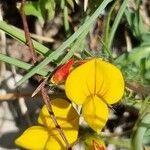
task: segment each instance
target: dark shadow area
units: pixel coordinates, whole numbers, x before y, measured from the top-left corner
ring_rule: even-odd
[[[10,149],[18,148],[15,144],[14,142],[16,138],[20,135],[20,134],[19,130],[17,133],[17,131],[15,132],[10,132],[3,134],[0,138],[0,143],[1,147],[5,148]]]

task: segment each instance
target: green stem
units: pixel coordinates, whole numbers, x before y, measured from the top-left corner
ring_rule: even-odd
[[[116,6],[118,4],[118,0],[115,1],[111,8],[106,18],[105,32],[104,32],[104,43],[105,43],[105,47],[103,47],[104,50],[106,49],[108,50],[108,39],[109,39],[109,33],[110,33],[110,20],[111,20],[111,16],[112,16],[113,11]],[[108,52],[111,53],[111,52]],[[110,50],[109,51],[110,51]]]
[[[150,126],[150,113],[149,113],[145,114],[145,115],[142,120],[138,123],[138,126],[133,135],[132,142],[132,150],[144,150],[143,145],[143,141],[144,135],[146,131]]]
[[[132,150],[144,150],[143,145],[143,140],[145,133],[147,130],[148,129],[150,128],[150,97],[147,97],[144,102],[143,102],[140,110],[140,114],[138,119],[133,130],[135,132],[133,132],[131,144],[132,144]]]
[[[111,49],[112,44],[114,37],[116,31],[120,21],[121,21],[121,19],[127,6],[129,0],[124,0],[121,6],[115,19],[111,29],[109,37],[110,37],[108,41],[108,49]]]
[[[69,31],[69,27],[68,14],[68,9],[66,5],[64,7],[64,11],[63,9],[64,13],[64,23],[65,31],[68,32]]]

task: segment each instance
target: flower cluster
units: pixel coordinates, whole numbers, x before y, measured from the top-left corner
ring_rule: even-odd
[[[93,59],[86,61],[68,73],[65,69],[65,74],[61,67],[61,71],[65,77],[66,81],[65,82],[65,90],[66,94],[70,101],[78,105],[82,106],[82,115],[87,123],[92,129],[98,133],[103,129],[108,119],[109,113],[109,106],[119,101],[123,95],[124,89],[124,82],[123,77],[119,69],[113,65],[107,62],[100,59]],[[38,126],[33,126],[29,128],[16,140],[16,144],[28,149],[37,150],[37,149],[41,150],[45,149],[50,150],[54,150],[65,149],[65,143],[61,138],[48,113],[45,105],[41,110],[38,121],[40,125]],[[61,99],[52,100],[52,107],[57,120],[59,124],[62,128],[67,138],[69,143],[72,144],[77,140],[79,124],[79,116],[75,109],[74,109],[70,103],[65,100]],[[99,149],[100,146],[94,141],[93,143],[94,149]],[[59,83],[60,81],[60,75],[61,75],[59,71],[57,71],[57,78],[52,78],[56,80],[59,76]],[[71,66],[72,68],[73,62],[72,64],[72,60],[67,69],[69,71]],[[101,149],[103,149],[104,145]],[[64,65],[67,66],[67,64]]]

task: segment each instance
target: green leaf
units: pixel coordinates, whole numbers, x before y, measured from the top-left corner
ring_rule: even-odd
[[[56,3],[55,5],[55,0],[46,0],[45,8],[48,12],[47,11],[48,15],[48,19],[49,21],[53,19],[55,15],[55,9]],[[42,1],[43,3],[43,0]]]
[[[137,66],[140,66],[140,63],[143,58],[148,58],[150,55],[150,46],[140,46],[142,47],[138,47],[131,50],[131,52],[122,54],[122,55],[118,57],[115,61],[116,64],[121,64],[119,65],[124,66],[134,62]]]
[[[55,14],[55,9],[56,3],[55,5],[55,0],[39,0],[39,3],[40,11],[44,19],[48,19],[49,22],[51,19],[53,19],[53,18]]]
[[[40,9],[39,4],[39,2],[34,2],[28,1],[25,3],[24,10],[26,15],[32,15],[38,18],[41,23],[42,21],[43,23],[44,19],[39,9]]]
[[[44,22],[45,19],[48,19],[48,21],[52,20],[54,17],[55,13],[55,9],[56,3],[55,5],[55,0],[40,0],[36,2],[27,1],[24,8],[26,16],[27,15],[32,15],[38,18],[40,22]]]
[[[126,79],[127,80],[131,81],[135,81],[140,82],[144,84],[149,84],[150,78],[150,70],[149,72],[150,64],[150,45],[148,46],[143,46],[132,49],[131,52],[125,53],[118,57],[114,62],[115,64],[119,66],[122,71],[123,72]]]

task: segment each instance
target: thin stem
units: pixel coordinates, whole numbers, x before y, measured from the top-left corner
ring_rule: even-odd
[[[47,107],[49,114],[51,117],[51,118],[53,121],[55,125],[55,126],[57,129],[62,138],[66,144],[66,145],[68,149],[69,150],[71,150],[72,149],[65,135],[63,130],[59,124],[58,123],[55,115],[54,114],[53,110],[52,109],[51,102],[47,93],[47,92],[46,88],[42,87],[41,88],[41,93],[44,101]]]
[[[116,7],[117,4],[118,6],[118,2],[120,1],[116,0],[110,9],[106,18],[106,23],[105,21],[106,26],[105,24],[104,38],[104,42],[106,46],[105,48],[104,46],[104,50],[107,50],[110,51],[110,49],[108,50],[108,43],[110,32],[110,23],[111,17],[115,7]]]
[[[22,0],[21,6],[20,9],[20,13],[22,18],[24,30],[26,41],[31,53],[32,58],[33,62],[33,64],[35,64],[37,60],[37,55],[34,49],[32,41],[29,30],[27,22],[27,18],[24,11],[24,7],[26,0]]]
[[[40,87],[38,87],[37,91],[41,91],[42,96],[44,101],[46,105],[50,116],[54,123],[56,128],[58,131],[60,135],[64,141],[68,150],[71,150],[72,149],[65,135],[63,130],[58,123],[56,118],[52,109],[51,102],[49,98],[48,93],[45,87],[45,83],[47,80],[45,79],[42,83],[41,85],[40,83]],[[21,10],[20,8],[22,18],[23,24],[25,35],[26,41],[31,53],[33,63],[34,65],[37,61],[37,55],[33,46],[32,40],[30,34],[27,22],[27,19],[23,9],[24,5],[26,1],[27,0],[22,0],[21,6]],[[37,79],[39,83],[42,79],[42,77],[38,76]]]
[[[108,49],[111,49],[112,44],[116,31],[119,24],[123,15],[129,1],[130,0],[124,0],[118,12],[113,24],[111,29],[110,32],[108,42]]]

